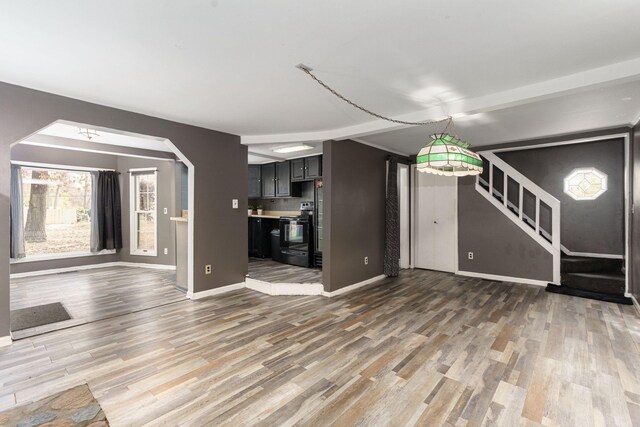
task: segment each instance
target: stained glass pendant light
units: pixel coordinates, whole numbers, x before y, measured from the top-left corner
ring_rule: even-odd
[[[422,172],[448,176],[458,176],[478,175],[482,173],[483,167],[483,162],[480,156],[468,149],[469,144],[460,140],[448,133],[439,133],[431,135],[432,141],[419,151],[417,158],[417,169]]]

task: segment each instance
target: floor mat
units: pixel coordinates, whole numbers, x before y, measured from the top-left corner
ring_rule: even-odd
[[[84,384],[29,404],[13,408],[4,412],[0,413],[0,426],[37,426],[45,424],[55,426],[84,426],[101,427],[110,426],[106,416],[87,385]]]
[[[20,309],[11,311],[11,330],[16,331],[59,322],[71,319],[71,317],[61,302],[56,303],[48,304]]]

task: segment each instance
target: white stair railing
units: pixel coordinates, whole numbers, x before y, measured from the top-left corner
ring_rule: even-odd
[[[488,183],[481,175],[476,178],[476,190],[481,194],[506,216],[530,236],[553,256],[553,283],[559,285],[560,279],[561,246],[560,241],[560,201],[531,181],[492,152],[479,152],[486,161],[484,166],[488,168]],[[543,203],[551,210],[551,225],[545,229],[541,225],[541,207]],[[533,196],[534,200],[535,211],[527,215],[524,211],[524,194],[525,190]],[[509,187],[509,180],[514,181],[518,187],[518,195],[517,200],[510,200]],[[502,177],[496,176],[496,168],[502,172]],[[496,178],[503,182],[496,186]],[[510,199],[515,199],[512,195]]]

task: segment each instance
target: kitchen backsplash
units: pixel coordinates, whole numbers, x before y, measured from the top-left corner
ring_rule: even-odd
[[[264,210],[273,211],[298,211],[300,208],[300,203],[303,201],[314,201],[314,182],[310,181],[301,183],[302,187],[302,197],[283,198],[261,199],[250,199],[248,203],[256,208],[258,204],[262,204]]]

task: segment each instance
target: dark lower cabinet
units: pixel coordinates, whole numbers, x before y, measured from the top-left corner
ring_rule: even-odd
[[[276,163],[269,163],[261,166],[262,184],[262,197],[276,197]]]
[[[270,219],[249,217],[249,256],[262,258],[271,257],[271,231],[275,228],[277,228],[277,221]]]
[[[261,172],[262,168],[261,165],[248,165],[248,198],[260,198],[262,195],[262,187],[261,178],[262,174]]]

